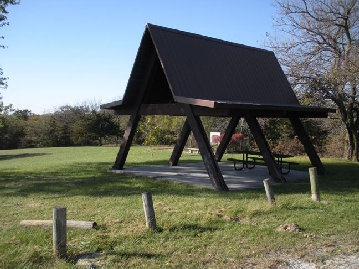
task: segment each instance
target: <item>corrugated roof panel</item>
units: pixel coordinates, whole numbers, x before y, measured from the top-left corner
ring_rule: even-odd
[[[297,99],[286,78],[275,56],[272,52],[210,38],[152,25],[146,26],[150,33],[174,97],[182,97],[223,102],[230,102],[252,104],[281,105],[299,104]]]

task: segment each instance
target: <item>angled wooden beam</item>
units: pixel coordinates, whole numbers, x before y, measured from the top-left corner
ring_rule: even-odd
[[[266,163],[269,171],[270,176],[276,181],[280,181],[284,182],[286,181],[275,161],[275,160],[271,152],[268,144],[263,133],[257,120],[255,116],[254,116],[250,113],[246,113],[245,119],[247,123],[249,126],[251,132],[255,139],[255,140]]]
[[[138,126],[139,121],[141,116],[139,112],[145,95],[147,90],[150,86],[156,71],[155,65],[157,57],[155,51],[152,51],[149,59],[149,63],[146,70],[142,84],[138,92],[137,99],[136,103],[132,106],[133,108],[130,118],[121,143],[120,149],[117,155],[115,163],[113,166],[113,169],[122,170],[124,165],[131,145]]]
[[[192,105],[185,105],[185,111],[187,115],[187,119],[190,126],[197,142],[200,152],[212,184],[215,189],[218,190],[228,191],[228,188],[224,180],[220,169],[216,161],[208,139],[199,116],[195,116],[193,110]]]
[[[180,158],[186,143],[187,143],[188,138],[191,131],[191,129],[187,119],[186,120],[183,125],[182,129],[175,146],[173,150],[172,154],[169,161],[169,166],[177,166],[179,159]]]
[[[294,130],[296,133],[299,139],[303,145],[308,156],[313,166],[317,167],[318,174],[322,175],[325,174],[325,169],[313,145],[310,140],[309,136],[307,134],[303,125],[301,121],[298,117],[289,117],[290,120]]]
[[[121,141],[120,149],[117,155],[115,163],[113,166],[113,169],[122,170],[124,165],[131,145],[138,126],[139,121],[141,116],[139,115],[131,115],[129,120],[123,137]]]
[[[216,151],[215,155],[215,159],[217,162],[221,161],[221,160],[226,149],[229,143],[232,136],[235,131],[236,126],[237,126],[240,119],[240,116],[236,116],[232,117],[228,125],[224,135]]]

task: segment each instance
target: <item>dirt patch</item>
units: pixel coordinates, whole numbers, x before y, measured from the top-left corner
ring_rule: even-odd
[[[90,269],[97,268],[100,264],[99,259],[100,259],[102,255],[100,253],[96,252],[94,253],[85,253],[77,255],[74,260],[76,265],[83,266],[87,268],[92,268]]]
[[[302,227],[301,229],[298,224],[294,223],[289,223],[291,224],[283,224],[279,226],[276,230],[279,231],[283,231],[296,232],[300,232],[302,231]]]
[[[358,269],[359,267],[359,256],[357,255],[353,255],[349,256],[338,256],[332,257],[319,263],[308,262],[300,259],[295,259],[291,257],[280,257],[283,259],[287,261],[288,265],[282,266],[280,266],[280,268],[291,269],[313,269],[317,268],[326,269],[330,269],[334,268],[339,269]]]

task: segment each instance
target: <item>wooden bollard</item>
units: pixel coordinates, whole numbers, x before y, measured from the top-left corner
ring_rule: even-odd
[[[156,229],[156,221],[155,214],[153,206],[152,195],[150,192],[144,192],[146,193],[142,193],[142,197],[143,205],[145,216],[146,222],[146,226],[153,231],[157,230]]]
[[[53,252],[55,257],[61,258],[65,258],[66,256],[67,231],[66,230],[66,207],[56,206],[53,210]]]
[[[319,202],[320,200],[319,188],[317,172],[317,167],[310,167],[309,170],[310,177],[311,191],[311,196],[312,200],[317,201]]]
[[[268,201],[271,205],[275,205],[275,201],[274,194],[271,187],[270,188],[269,181],[271,179],[267,178],[263,180],[264,185],[267,198],[268,198]]]

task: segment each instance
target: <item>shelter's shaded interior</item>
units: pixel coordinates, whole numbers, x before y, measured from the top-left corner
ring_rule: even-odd
[[[328,113],[334,111],[326,108],[304,106],[300,105],[281,68],[278,61],[272,52],[199,35],[148,24],[145,29],[125,92],[123,100],[102,105],[101,108],[114,110],[117,114],[131,115],[120,149],[115,162],[114,169],[123,169],[129,149],[140,119],[141,115],[163,115],[186,116],[186,120],[172,154],[169,164],[173,166],[177,164],[189,135],[192,130],[195,137],[212,184],[217,190],[228,190],[217,163],[221,158],[237,125],[240,118],[244,117],[247,122],[266,163],[271,177],[278,181],[285,181],[284,177],[280,172],[257,120],[258,117],[276,117],[289,118],[313,165],[317,167],[320,173],[324,173],[324,168],[299,118],[327,117]],[[199,116],[230,117],[231,119],[224,137],[215,155],[213,152]]]
[[[148,87],[144,96],[143,100],[143,104],[163,104],[174,103],[174,100],[170,89],[166,78],[161,66],[161,64],[157,56],[156,58],[155,65],[154,67],[152,76],[148,85]]]

